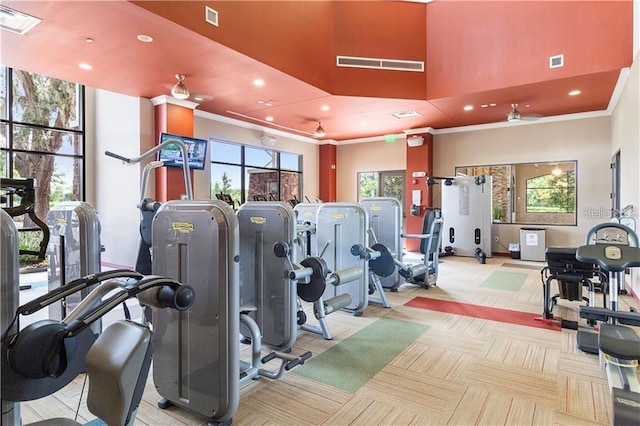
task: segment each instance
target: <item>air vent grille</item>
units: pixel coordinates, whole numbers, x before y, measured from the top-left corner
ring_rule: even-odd
[[[351,67],[360,68],[379,69],[403,71],[424,72],[424,62],[420,61],[401,60],[372,58],[341,56],[337,56],[336,65],[340,67]]]
[[[556,68],[563,67],[564,63],[564,56],[562,55],[557,55],[549,57],[549,68]]]
[[[5,6],[0,6],[0,28],[23,36],[25,34],[41,22],[41,19],[16,11]]]
[[[217,27],[218,27],[218,12],[214,9],[208,6],[205,6],[205,18],[208,23]]]
[[[395,118],[400,119],[416,118],[421,116],[422,115],[418,112],[414,110],[409,110],[411,111],[407,111],[395,113],[392,114]]]

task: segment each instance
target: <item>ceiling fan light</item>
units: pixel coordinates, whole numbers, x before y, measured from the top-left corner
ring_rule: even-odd
[[[508,122],[515,122],[519,121],[523,118],[517,109],[517,104],[512,104],[512,111],[508,114],[507,119]]]
[[[314,136],[317,137],[324,137],[326,133],[322,126],[320,121],[318,121],[318,126],[314,133]]]
[[[172,96],[178,99],[183,100],[189,98],[190,94],[189,90],[186,87],[183,82],[185,76],[181,74],[176,74],[176,77],[179,81],[172,87],[171,92]]]

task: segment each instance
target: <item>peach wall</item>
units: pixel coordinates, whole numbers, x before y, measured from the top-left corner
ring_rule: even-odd
[[[456,166],[466,166],[498,164],[577,160],[577,226],[556,225],[552,226],[544,226],[547,230],[546,239],[547,246],[578,246],[583,244],[586,233],[593,226],[601,221],[601,212],[608,212],[610,208],[610,197],[611,118],[607,116],[592,118],[546,123],[536,123],[482,130],[443,134],[436,134],[434,140],[434,171],[436,175],[452,175]],[[493,224],[493,236],[498,236],[503,246],[493,242],[493,252],[506,252],[509,242],[519,242],[520,224]],[[434,204],[438,203],[440,196],[437,187],[434,192]]]
[[[397,138],[393,143],[385,142],[382,138],[378,141],[364,143],[342,144],[337,145],[337,201],[353,202],[357,201],[357,172],[405,170],[406,168],[405,148],[406,144],[404,139]]]

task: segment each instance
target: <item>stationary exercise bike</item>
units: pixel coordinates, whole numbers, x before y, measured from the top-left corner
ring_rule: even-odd
[[[592,228],[587,235],[587,244],[578,248],[576,252],[576,259],[581,262],[597,264],[601,270],[609,274],[609,308],[586,306],[580,307],[580,316],[591,321],[601,321],[596,343],[602,361],[605,365],[613,399],[613,425],[637,425],[640,418],[640,384],[637,374],[638,361],[640,357],[640,338],[635,330],[624,325],[640,326],[640,313],[618,311],[618,299],[619,289],[626,269],[640,266],[640,252],[638,237],[634,231],[619,223],[603,223]]]

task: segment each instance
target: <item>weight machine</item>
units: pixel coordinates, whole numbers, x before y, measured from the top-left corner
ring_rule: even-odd
[[[110,424],[132,425],[145,383],[151,358],[150,339],[151,332],[147,327],[127,321],[118,321],[110,325],[97,339],[90,326],[119,304],[132,297],[137,297],[156,308],[189,309],[195,297],[191,288],[164,277],[145,277],[133,271],[117,270],[90,275],[71,282],[19,307],[18,286],[18,240],[17,231],[9,215],[2,210],[0,214],[1,223],[0,279],[0,327],[3,332],[0,361],[1,385],[2,425],[20,425],[20,403],[50,395],[68,384],[81,372],[86,371],[90,378],[88,401],[89,410]],[[49,319],[34,322],[21,330],[20,323],[21,316],[29,315],[58,302],[63,298],[91,287],[96,287],[70,314],[60,321]],[[67,419],[52,419],[40,424],[76,424]]]

